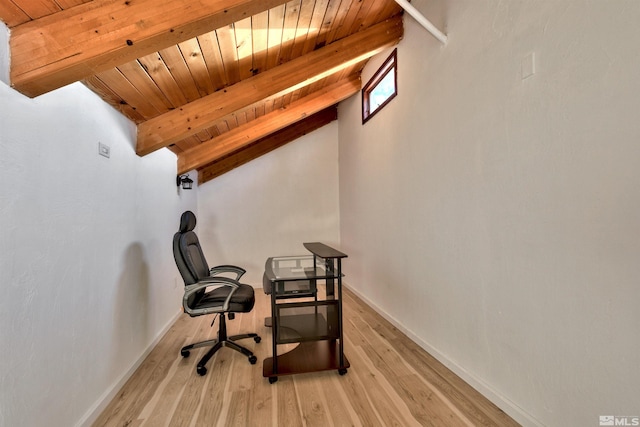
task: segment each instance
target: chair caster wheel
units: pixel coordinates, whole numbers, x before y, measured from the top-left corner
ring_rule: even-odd
[[[347,373],[347,369],[346,368],[342,368],[338,370],[338,372],[341,376],[346,374]]]
[[[185,358],[189,357],[190,353],[190,351],[188,350],[181,350],[181,356]]]
[[[276,382],[277,382],[278,378],[276,377],[269,377],[269,383],[272,384]]]
[[[206,367],[202,366],[198,366],[197,368],[197,372],[200,376],[204,376],[207,372],[207,371]]]
[[[249,361],[252,365],[257,363],[257,357],[254,355],[251,356],[250,355],[248,359]]]
[[[258,337],[254,337],[254,341],[257,343],[260,343],[261,341],[261,337],[257,336]]]

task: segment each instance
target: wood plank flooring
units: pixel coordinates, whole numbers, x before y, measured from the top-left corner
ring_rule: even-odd
[[[343,377],[334,371],[281,377],[272,385],[262,375],[262,361],[271,355],[271,329],[264,326],[264,318],[269,316],[269,298],[257,288],[255,309],[250,313],[236,315],[235,320],[227,322],[229,334],[256,332],[263,338],[258,345],[251,339],[239,341],[256,353],[259,362],[252,366],[244,355],[224,347],[208,363],[206,376],[200,377],[195,370],[197,362],[207,349],[195,349],[189,358],[182,358],[179,351],[182,345],[215,337],[218,324],[210,328],[211,316],[192,318],[186,315],[181,316],[95,422],[94,426],[318,426],[517,426],[517,423],[413,342],[348,290],[344,291],[344,320],[345,352],[352,366]]]

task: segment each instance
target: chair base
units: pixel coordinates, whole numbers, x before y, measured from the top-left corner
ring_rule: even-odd
[[[256,343],[260,343],[261,339],[256,333],[240,334],[232,336],[227,336],[226,327],[226,318],[224,313],[220,313],[220,322],[218,334],[219,338],[200,342],[184,346],[181,350],[181,355],[187,358],[190,354],[190,350],[197,348],[213,346],[199,361],[196,369],[198,374],[202,376],[207,372],[205,365],[221,347],[228,347],[241,353],[248,357],[249,362],[254,365],[257,361],[257,357],[248,349],[234,342],[240,339],[253,338]]]

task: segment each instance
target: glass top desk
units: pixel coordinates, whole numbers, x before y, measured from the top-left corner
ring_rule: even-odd
[[[269,258],[265,265],[265,284],[270,284],[272,332],[272,353],[275,357],[265,358],[263,365],[263,376],[269,378],[270,383],[277,381],[277,376],[336,369],[342,375],[346,374],[349,363],[344,355],[343,344],[342,311],[342,278],[341,261],[347,255],[321,243],[303,243],[312,255],[277,257]],[[286,353],[277,356],[277,345],[299,343],[297,347]],[[318,281],[325,281],[325,298],[319,298],[317,285]],[[292,298],[312,297],[314,301],[292,301]]]

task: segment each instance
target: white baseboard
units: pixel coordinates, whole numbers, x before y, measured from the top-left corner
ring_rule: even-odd
[[[448,358],[431,345],[420,338],[396,319],[389,315],[374,303],[356,289],[352,288],[343,282],[343,285],[365,302],[380,315],[391,323],[427,352],[479,392],[490,401],[523,426],[539,427],[543,427],[543,424],[506,397],[498,393],[489,385]]]
[[[142,363],[159,342],[169,330],[183,312],[180,311],[168,321],[153,341],[148,346],[142,354],[122,376],[106,390],[104,394],[94,403],[80,420],[76,423],[75,427],[90,427],[96,420],[102,412]]]

